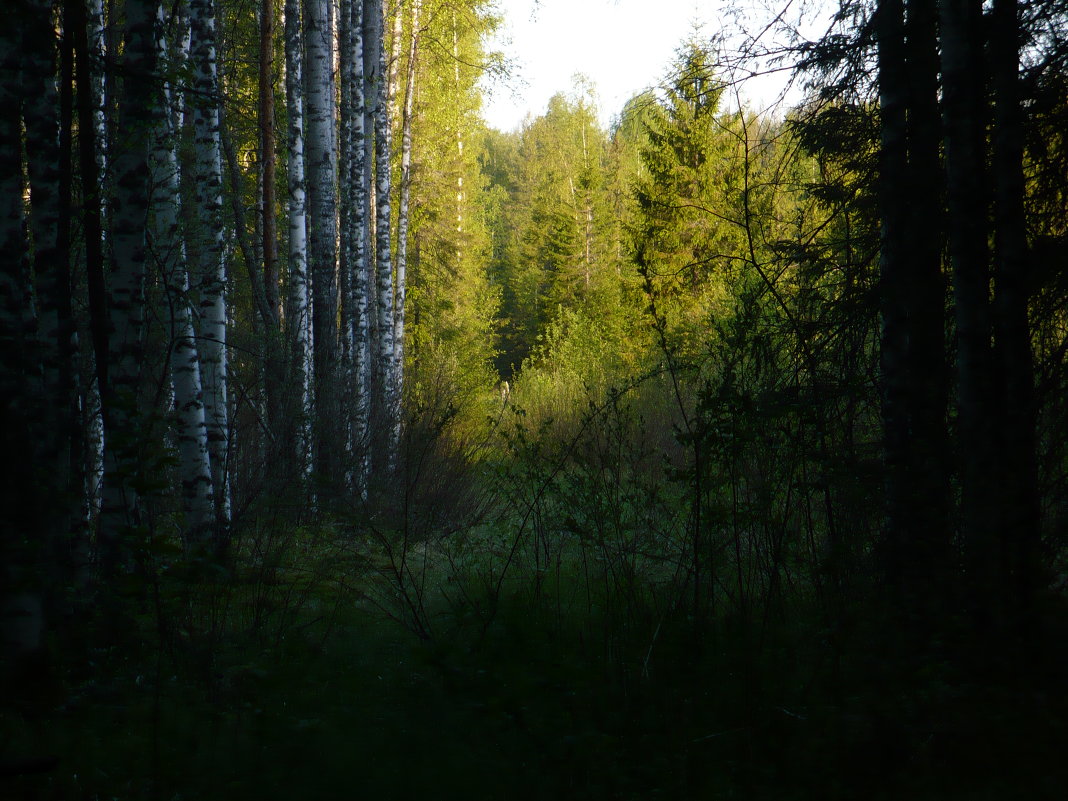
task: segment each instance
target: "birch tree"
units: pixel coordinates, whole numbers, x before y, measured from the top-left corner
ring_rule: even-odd
[[[90,80],[85,83],[79,82],[79,86],[89,86],[88,96],[92,103],[98,177],[101,182],[106,174],[106,150],[107,136],[105,83],[106,39],[106,22],[104,0],[88,0],[87,37],[86,66]]]
[[[309,240],[308,257],[313,296],[312,321],[314,348],[314,465],[324,479],[336,475],[336,425],[340,412],[338,400],[337,274],[336,267],[336,165],[333,135],[334,107],[332,4],[327,0],[306,0],[304,7],[305,91],[307,134],[307,159]]]
[[[222,221],[222,165],[220,131],[220,105],[215,39],[215,9],[213,0],[189,0],[190,60],[193,72],[191,109],[193,118],[194,158],[190,173],[191,193],[195,207],[196,230],[192,237],[191,255],[197,260],[197,281],[200,300],[200,361],[208,441],[214,485],[216,515],[224,527],[230,519],[228,448],[230,435],[227,393],[227,330],[225,236]]]
[[[373,284],[375,292],[372,354],[370,420],[373,470],[392,463],[391,446],[393,419],[393,297],[390,218],[390,128],[388,118],[387,60],[383,45],[384,23],[384,4],[382,0],[363,0],[364,130],[364,182],[373,193],[370,208],[374,209],[374,215],[369,214],[365,227],[369,247],[368,270],[374,277],[368,288]]]
[[[103,424],[98,410],[106,381],[108,342],[104,270],[103,191],[105,126],[103,102],[103,9],[99,0],[91,1],[92,14],[87,16],[86,4],[78,0],[64,0],[64,19],[73,42],[76,84],[79,88],[76,99],[78,126],[78,160],[82,184],[81,217],[84,235],[86,285],[88,298],[90,339],[92,346],[95,382],[89,381],[82,396],[87,422],[84,436],[86,473],[86,498],[91,510],[98,507],[98,496],[103,468]]]
[[[462,404],[473,401],[490,381],[490,362],[495,346],[494,322],[499,302],[499,289],[490,285],[487,268],[493,254],[486,224],[492,202],[487,200],[481,139],[471,133],[478,129],[482,65],[490,58],[482,48],[482,38],[494,25],[481,1],[442,5],[420,0],[418,35],[409,123],[411,139],[406,243],[401,244],[399,207],[397,248],[405,247],[403,283],[399,271],[395,279],[395,351],[408,374],[398,377],[398,385],[415,404],[436,403],[442,391]],[[401,163],[404,159],[403,103],[400,110]],[[401,81],[401,95],[407,91],[407,75]],[[399,323],[403,313],[403,336]]]
[[[384,0],[377,0],[375,13],[378,17],[375,27],[377,62],[374,102],[375,178],[377,317],[377,365],[380,372],[381,420],[387,442],[382,460],[385,466],[394,464],[399,417],[394,346],[394,291],[392,269],[391,188],[392,166],[392,131],[389,116],[389,88],[387,79],[387,55],[383,41],[384,19]]]
[[[169,363],[174,396],[181,487],[184,511],[187,517],[186,542],[191,549],[198,549],[208,540],[215,520],[213,485],[197,343],[189,301],[189,283],[183,244],[179,230],[180,189],[175,124],[177,99],[175,86],[167,82],[164,86],[164,101],[155,110],[153,123],[154,135],[151,158],[153,195],[152,204],[151,252],[166,286],[171,348]],[[157,58],[164,59],[167,55],[167,39],[164,34],[166,19],[162,7],[157,27]]]
[[[417,59],[419,51],[419,31],[422,0],[411,0],[411,18],[406,70],[402,127],[401,163],[396,255],[396,275],[394,327],[394,367],[397,398],[403,398],[406,281],[408,256],[412,153],[412,123],[416,87]]]
[[[341,4],[341,120],[342,134],[341,211],[342,338],[343,348],[346,436],[346,467],[349,489],[362,494],[366,491],[369,466],[368,456],[369,362],[368,279],[369,269],[366,224],[370,210],[369,188],[364,179],[366,162],[364,113],[363,0],[344,0]]]
[[[294,448],[299,475],[306,476],[311,467],[312,372],[311,306],[307,268],[307,234],[304,145],[302,28],[300,14],[300,0],[286,0],[284,9],[285,19],[284,42],[286,67],[287,145],[288,289],[286,323],[290,354],[291,383],[297,390],[299,401],[296,416]]]

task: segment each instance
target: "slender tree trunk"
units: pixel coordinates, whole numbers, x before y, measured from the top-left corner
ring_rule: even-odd
[[[342,439],[344,452],[345,487],[351,491],[356,483],[355,461],[354,422],[352,400],[355,381],[355,357],[353,291],[353,280],[355,255],[354,208],[356,201],[352,177],[355,142],[353,128],[353,117],[363,112],[353,108],[353,85],[356,73],[354,59],[355,35],[353,29],[353,0],[340,0],[338,8],[339,119],[338,206],[339,232],[338,276],[340,315],[339,328],[341,384],[344,434]]]
[[[86,58],[85,68],[89,79],[83,84],[79,78],[79,87],[88,87],[87,99],[91,98],[92,116],[94,134],[97,183],[95,187],[98,196],[102,196],[107,170],[107,152],[108,132],[106,116],[107,96],[106,92],[107,84],[105,67],[107,52],[105,47],[107,30],[104,4],[104,0],[88,0],[88,16],[85,24],[87,37]],[[79,128],[89,130],[80,122]]]
[[[190,58],[192,67],[194,162],[191,176],[196,220],[195,247],[189,249],[198,262],[197,276],[200,301],[200,346],[201,372],[218,529],[216,547],[221,552],[225,551],[230,512],[229,467],[228,463],[230,436],[227,388],[227,326],[225,245],[222,221],[222,161],[220,131],[220,101],[215,39],[215,10],[213,0],[189,0]]]
[[[409,232],[409,212],[411,188],[412,130],[416,82],[420,16],[422,0],[412,0],[410,33],[403,113],[400,190],[397,236],[395,313],[394,318],[394,369],[398,401],[403,400],[405,316],[407,259]]]
[[[384,21],[391,18],[392,22],[390,46],[385,58],[389,69],[384,71],[387,76],[387,113],[390,120],[396,119],[396,110],[395,106],[398,90],[401,60],[400,51],[403,33],[403,10],[404,0],[396,0],[395,4],[388,8],[384,6]]]
[[[141,440],[142,405],[139,390],[143,357],[144,293],[146,258],[145,226],[151,191],[149,161],[151,130],[143,122],[159,102],[156,88],[157,66],[154,30],[156,7],[154,0],[127,0],[118,133],[121,144],[110,163],[114,182],[109,211],[111,265],[108,298],[109,315],[108,372],[102,399],[105,437],[104,480],[98,539],[101,566],[105,578],[129,563],[129,538],[139,522],[139,503],[136,480],[140,475],[139,444]]]
[[[982,57],[982,5],[980,0],[939,0],[942,52],[943,100],[947,185],[949,247],[953,268],[958,343],[959,453],[961,461],[961,497],[965,550],[973,608],[980,623],[990,623],[988,589],[998,586],[997,557],[998,521],[995,440],[992,417],[990,284],[987,213],[988,203],[985,151],[985,128],[984,67]]]
[[[53,498],[46,506],[50,525],[40,533],[48,535],[48,566],[55,591],[71,578],[65,572],[70,563],[71,535],[80,517],[79,491],[72,469],[77,400],[75,389],[74,355],[77,345],[71,297],[70,248],[70,116],[71,96],[69,60],[64,71],[63,90],[68,126],[64,134],[61,122],[61,99],[57,89],[57,47],[51,0],[33,0],[27,4],[28,20],[21,33],[23,41],[23,108],[27,172],[29,178],[34,279],[38,312],[36,349],[43,382],[40,412],[43,424],[36,433],[41,467],[47,470],[38,478],[42,488],[49,487]]]
[[[460,245],[464,228],[464,207],[465,195],[464,191],[463,162],[464,143],[462,126],[458,123],[456,129],[457,159],[456,198],[456,217],[457,245],[456,258],[458,267],[462,256]],[[452,11],[452,49],[454,73],[454,80],[456,95],[461,97],[460,76],[459,30],[456,12]]]
[[[383,417],[382,423],[386,437],[386,450],[381,461],[384,467],[394,465],[399,418],[394,346],[394,290],[392,270],[391,214],[392,132],[389,116],[389,92],[388,81],[381,80],[386,76],[388,58],[381,39],[376,46],[379,59],[376,103],[374,116],[375,130],[376,265],[378,318],[379,322],[376,360],[382,377],[381,384]],[[377,14],[384,15],[384,0],[378,0]],[[377,29],[381,35],[384,28],[384,18],[378,22]]]
[[[369,197],[363,180],[365,159],[364,126],[363,8],[361,0],[343,0],[341,7],[343,22],[341,74],[343,164],[341,193],[343,233],[342,282],[342,334],[345,371],[343,404],[346,411],[346,473],[349,490],[364,496],[367,487],[368,469],[367,433],[368,395],[367,267],[368,255],[364,224],[369,212]]]
[[[65,110],[64,128],[67,132],[63,160],[74,168],[74,159],[72,134],[76,118],[78,129],[78,162],[81,173],[81,217],[87,274],[95,272],[102,284],[104,273],[103,240],[100,224],[100,209],[92,87],[88,40],[89,22],[82,0],[63,0],[63,42],[65,57],[69,62],[64,70]],[[80,494],[77,530],[73,532],[69,550],[70,574],[76,591],[88,599],[88,594],[82,593],[90,586],[91,548],[90,526],[95,506],[97,471],[95,441],[100,433],[97,416],[91,409],[97,406],[91,381],[87,384],[79,379],[77,369],[78,343],[72,335],[72,352],[65,358],[72,372],[72,452],[70,462],[73,478],[71,492]],[[105,358],[107,350],[107,326],[99,323],[106,309],[102,285],[95,299],[96,311],[91,313],[90,337],[95,356]],[[72,222],[75,213],[73,187],[67,183],[60,192]],[[89,280],[90,306],[94,305],[93,281]],[[66,282],[73,292],[74,282],[68,273]],[[66,311],[72,320],[70,327],[74,331],[73,308]],[[78,88],[76,109],[73,105],[75,84]],[[69,256],[69,236],[66,249]]]
[[[370,476],[370,421],[372,378],[370,290],[373,272],[370,224],[373,204],[369,170],[370,134],[367,124],[367,94],[365,22],[366,5],[360,0],[352,0],[353,59],[354,71],[352,86],[352,162],[350,166],[350,182],[355,194],[352,224],[353,250],[353,270],[351,282],[353,316],[354,390],[358,396],[353,400],[352,449],[357,459],[357,487],[365,497]]]
[[[946,367],[944,361],[945,291],[941,275],[942,242],[937,71],[935,12],[932,0],[881,0],[876,15],[880,96],[881,152],[879,200],[882,231],[880,252],[882,333],[881,348],[887,515],[883,558],[887,576],[906,617],[908,630],[926,639],[928,627],[939,624],[934,617],[950,584],[950,549]]]
[[[948,372],[945,355],[946,289],[942,272],[943,234],[943,173],[940,154],[941,128],[938,106],[937,12],[934,0],[906,0],[905,36],[907,48],[905,77],[908,101],[907,127],[908,159],[904,197],[908,228],[903,252],[904,288],[908,301],[909,429],[911,460],[907,476],[913,545],[907,558],[909,572],[914,576],[916,593],[923,593],[937,609],[939,593],[948,592],[951,562],[952,529],[950,525],[949,444],[947,424]],[[929,608],[922,613],[929,619],[934,615]]]
[[[308,253],[313,295],[312,319],[314,347],[315,468],[324,480],[337,475],[337,422],[340,418],[337,321],[338,305],[336,242],[337,234],[336,166],[333,142],[334,107],[333,53],[331,7],[329,0],[306,0],[304,9],[305,73],[305,94],[307,117],[307,158],[309,241]]]
[[[906,275],[908,198],[905,178],[908,174],[906,75],[905,68],[904,11],[902,0],[880,0],[876,14],[880,118],[880,169],[878,191],[881,225],[880,251],[880,279],[881,319],[880,359],[882,372],[881,405],[887,514],[884,535],[884,564],[891,586],[900,598],[904,593],[908,541],[912,527],[908,477],[912,462],[908,414],[911,379],[908,368],[907,291]]]
[[[0,191],[0,290],[0,445],[17,460],[17,467],[0,486],[0,496],[11,516],[0,532],[0,645],[14,668],[42,647],[45,628],[44,593],[48,583],[45,573],[52,526],[41,494],[50,487],[48,471],[53,467],[44,457],[39,427],[42,413],[55,422],[44,402],[43,370],[39,358],[34,316],[28,313],[33,295],[30,266],[30,246],[24,211],[24,159],[22,130],[24,46],[35,43],[27,31],[36,26],[35,8],[21,6],[0,31]],[[23,676],[4,676],[8,683]]]
[[[1011,0],[994,0],[990,27],[994,101],[993,171],[995,236],[994,241],[994,278],[995,282],[994,327],[996,371],[1001,387],[1001,489],[1005,511],[1002,527],[1004,584],[1014,597],[1017,619],[1026,620],[1035,591],[1040,587],[1040,515],[1036,454],[1034,370],[1028,316],[1027,275],[1032,263],[1027,241],[1024,206],[1025,188],[1023,169],[1024,123],[1019,84],[1020,23],[1018,5]]]
[[[65,17],[72,33],[75,59],[75,79],[78,86],[77,101],[79,164],[81,175],[81,217],[84,234],[85,264],[90,324],[90,333],[95,371],[95,386],[86,387],[83,404],[88,408],[98,406],[105,391],[107,380],[108,330],[106,292],[104,276],[104,245],[101,194],[104,158],[103,143],[104,136],[102,59],[103,55],[103,11],[99,2],[89,3],[95,10],[90,23],[83,0],[65,0]],[[98,414],[92,413],[86,428],[85,452],[87,496],[91,510],[97,507],[102,468],[103,426]],[[99,50],[94,49],[94,40],[99,42]]]
[[[4,345],[4,364],[14,366],[29,358],[33,318],[27,315],[32,306],[32,293],[30,283],[29,251],[24,213],[24,182],[22,137],[20,44],[14,25],[0,26],[0,142],[0,262],[3,266],[0,275],[0,338]]]
[[[365,224],[368,248],[368,293],[374,287],[375,298],[370,350],[372,354],[371,380],[370,438],[373,470],[384,474],[392,462],[390,441],[392,437],[392,346],[393,326],[392,267],[390,253],[390,233],[389,194],[390,178],[389,127],[386,110],[387,97],[386,64],[383,43],[383,0],[363,0],[364,118],[364,180],[368,188],[369,210]]]
[[[269,433],[278,431],[283,423],[284,405],[282,395],[285,391],[283,370],[282,341],[280,327],[280,279],[276,214],[276,180],[274,71],[275,0],[262,0],[260,10],[260,26],[258,92],[258,114],[261,192],[260,197],[260,222],[263,262],[264,308],[264,382]]]
[[[298,395],[298,405],[290,413],[295,419],[293,446],[298,475],[306,477],[311,468],[312,370],[311,308],[307,266],[307,232],[305,178],[302,57],[302,32],[299,0],[285,0],[285,36],[287,125],[288,253],[288,308],[286,317],[287,333],[290,351],[291,384]]]
[[[175,404],[180,477],[184,512],[187,523],[184,538],[188,550],[193,554],[201,553],[209,542],[215,521],[214,496],[198,351],[189,298],[189,284],[183,244],[179,232],[180,184],[174,107],[179,103],[175,87],[167,83],[164,88],[164,102],[155,111],[152,156],[152,205],[151,250],[165,283],[171,336],[170,368]],[[168,55],[161,8],[161,18],[157,27],[157,57],[163,59]]]
[[[260,57],[258,81],[258,109],[260,144],[260,156],[262,167],[262,204],[261,209],[263,244],[264,278],[266,302],[272,317],[267,323],[277,326],[280,307],[279,292],[279,273],[275,214],[276,200],[275,196],[276,172],[275,136],[274,65],[274,37],[275,33],[274,0],[262,0],[260,14]]]

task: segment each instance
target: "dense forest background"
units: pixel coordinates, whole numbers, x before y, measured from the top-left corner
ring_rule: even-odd
[[[606,126],[597,117],[596,88],[580,76],[514,132],[490,129],[480,115],[486,87],[507,73],[507,54],[489,51],[500,8],[481,0],[7,0],[0,29],[0,427],[6,459],[0,546],[0,797],[41,799],[332,798],[368,793],[387,798],[1063,798],[1068,716],[1068,7],[1057,0],[843,0],[823,37],[805,41],[778,11],[741,39],[695,32]],[[744,101],[743,76],[788,69],[805,96],[796,106],[757,111]]]

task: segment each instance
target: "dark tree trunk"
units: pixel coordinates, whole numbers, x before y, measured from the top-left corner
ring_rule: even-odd
[[[881,262],[883,406],[887,514],[883,556],[887,579],[915,631],[938,623],[933,614],[949,587],[951,543],[947,420],[947,373],[945,361],[945,288],[942,276],[942,201],[934,4],[932,0],[883,0],[875,17],[879,65],[881,156],[878,195],[882,225]]]
[[[995,374],[999,380],[1001,469],[1000,484],[1004,509],[1002,524],[1002,572],[1016,612],[1025,616],[1039,581],[1039,505],[1036,454],[1034,373],[1028,318],[1027,275],[1030,268],[1024,209],[1023,140],[1023,113],[1020,100],[1019,73],[1020,28],[1017,5],[1013,0],[993,0],[990,51],[994,93],[994,110],[992,174],[994,193],[994,271],[995,293],[994,314]]]
[[[261,173],[261,222],[264,296],[264,379],[269,430],[273,432],[281,431],[283,425],[285,384],[284,377],[284,347],[280,325],[280,284],[276,208],[276,180],[274,70],[275,0],[262,0],[260,12],[260,52],[258,97]]]
[[[938,103],[938,70],[936,9],[934,0],[906,0],[906,66],[908,167],[906,174],[907,241],[904,253],[905,289],[908,301],[907,350],[910,373],[910,437],[912,444],[909,484],[913,549],[909,555],[909,568],[917,583],[917,593],[944,592],[950,568],[952,534],[950,525],[949,442],[947,426],[948,376],[945,352],[946,287],[942,272],[943,223],[943,185],[940,153],[941,131]]]
[[[876,31],[878,46],[880,121],[880,172],[878,190],[881,224],[880,274],[881,324],[880,356],[882,373],[881,405],[885,467],[886,518],[883,547],[884,566],[891,588],[899,597],[904,591],[904,572],[908,564],[907,551],[911,525],[909,480],[912,458],[908,411],[912,384],[908,363],[908,333],[906,261],[908,257],[908,194],[907,109],[903,9],[902,0],[881,0],[876,13]]]
[[[942,52],[944,136],[947,169],[948,237],[952,264],[956,308],[958,368],[958,426],[964,556],[968,574],[970,605],[980,626],[992,622],[988,602],[991,588],[998,586],[997,541],[999,535],[998,500],[1002,488],[998,486],[993,403],[989,253],[988,244],[988,190],[985,139],[986,126],[984,66],[982,56],[982,0],[939,0]]]
[[[65,0],[65,13],[72,37],[75,59],[75,80],[79,88],[77,99],[79,169],[81,174],[81,222],[83,227],[91,334],[99,393],[103,395],[106,390],[108,340],[101,208],[99,167],[97,153],[95,108],[92,87],[86,11],[82,0]]]

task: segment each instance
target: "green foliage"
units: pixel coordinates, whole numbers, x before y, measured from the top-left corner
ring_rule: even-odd
[[[546,333],[561,308],[607,320],[626,315],[621,278],[623,270],[618,212],[622,201],[618,188],[617,165],[608,135],[598,126],[589,86],[579,81],[572,96],[556,95],[550,101],[544,115],[528,121],[518,133],[510,134],[495,133],[488,138],[484,169],[498,195],[501,212],[494,234],[493,277],[503,287],[501,353],[497,364],[502,375],[509,375],[533,354],[533,343]],[[622,320],[609,322],[618,327]]]
[[[447,397],[473,421],[480,420],[496,379],[490,365],[495,355],[494,330],[500,290],[491,284],[486,269],[495,201],[479,168],[482,132],[478,120],[480,71],[474,66],[487,57],[482,42],[497,23],[486,4],[477,0],[454,8],[429,2],[424,10],[427,23],[416,82],[417,92],[413,129],[411,237],[409,242],[407,359],[412,408],[427,404],[429,395]]]

